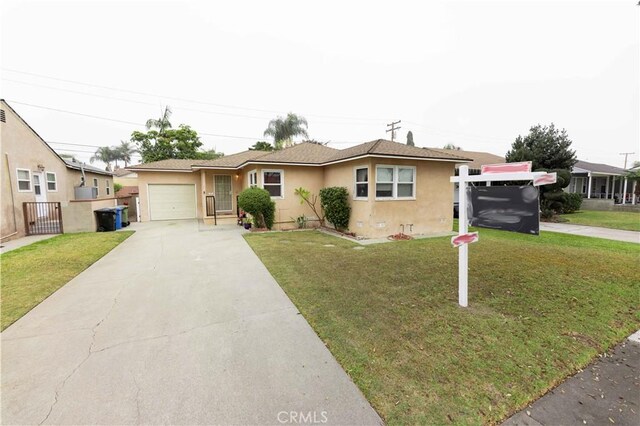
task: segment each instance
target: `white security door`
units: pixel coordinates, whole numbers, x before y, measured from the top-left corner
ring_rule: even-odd
[[[33,172],[32,177],[35,196],[35,202],[47,202],[47,197],[46,190],[43,184],[44,180],[43,173],[39,172]],[[43,218],[47,216],[47,209],[46,205],[37,205],[37,214],[38,218]]]
[[[191,184],[149,184],[148,187],[150,220],[192,219],[196,217],[196,202],[195,185]]]
[[[216,212],[228,212],[232,211],[232,195],[231,176],[227,175],[214,175],[214,192],[216,204]]]

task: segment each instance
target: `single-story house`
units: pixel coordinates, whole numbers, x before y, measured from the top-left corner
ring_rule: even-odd
[[[455,171],[455,164],[470,160],[456,153],[419,148],[385,140],[376,140],[341,150],[310,142],[301,143],[278,151],[270,152],[250,150],[212,160],[166,160],[127,167],[138,174],[141,221],[198,218],[210,223],[215,214],[217,222],[221,218],[235,218],[237,210],[237,196],[243,189],[253,186],[264,188],[269,192],[276,205],[275,227],[279,229],[294,228],[296,218],[300,216],[315,219],[311,210],[293,191],[301,186],[316,195],[324,187],[342,186],[348,189],[352,211],[349,226],[350,231],[366,237],[380,237],[404,231],[409,234],[430,234],[450,231],[452,226],[451,206],[453,201],[453,187],[449,180]]]
[[[444,149],[436,149],[436,151],[441,151],[454,154],[471,160],[470,162],[460,163],[456,164],[456,176],[458,173],[458,169],[463,164],[469,166],[469,175],[477,175],[481,174],[481,168],[485,165],[506,163],[505,158],[497,155],[485,152],[458,150]],[[457,205],[459,201],[459,184],[456,183],[454,187],[454,217],[457,217]],[[483,186],[490,185],[490,182],[477,182],[475,186]]]
[[[44,230],[48,233],[64,231],[69,232],[95,230],[92,208],[97,206],[96,202],[101,205],[115,205],[112,174],[103,170],[61,158],[4,100],[0,100],[0,137],[2,145],[1,172],[1,213],[0,240],[17,238]],[[78,192],[77,187],[85,188]],[[23,203],[40,203],[26,205]]]
[[[635,204],[636,200],[634,196],[636,182],[629,183],[625,176],[627,173],[624,169],[604,164],[582,161],[578,161],[574,166],[571,173],[571,180],[569,186],[564,190],[568,192],[581,194],[585,199],[610,199],[614,200],[618,203],[630,203]]]
[[[129,170],[125,168],[119,168],[113,171],[114,179],[114,183],[120,184],[124,187],[130,186],[129,187],[138,185],[137,174],[136,172]]]

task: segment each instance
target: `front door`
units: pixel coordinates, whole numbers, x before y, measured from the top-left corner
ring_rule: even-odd
[[[214,192],[216,204],[216,212],[231,212],[233,208],[232,205],[232,194],[231,175],[214,175]]]
[[[32,177],[33,181],[33,185],[35,196],[35,202],[46,202],[47,200],[46,191],[44,185],[44,177],[43,173],[39,172],[33,172]],[[38,217],[44,217],[48,214],[45,205],[38,205],[37,209],[37,213]]]

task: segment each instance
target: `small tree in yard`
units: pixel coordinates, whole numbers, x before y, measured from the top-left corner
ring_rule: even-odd
[[[238,199],[238,206],[246,212],[252,215],[255,228],[263,228],[272,229],[275,217],[275,204],[271,199],[269,192],[260,188],[248,188],[240,193]]]
[[[298,187],[300,188],[295,189],[294,193],[301,198],[300,204],[304,204],[306,202],[318,219],[321,227],[324,226],[324,214],[322,214],[322,207],[319,213],[316,205],[318,200],[318,196],[312,193],[308,190],[302,187]]]
[[[320,194],[321,206],[325,213],[326,219],[333,224],[336,230],[346,230],[348,227],[351,209],[349,205],[347,188],[343,187],[328,187],[320,190]]]

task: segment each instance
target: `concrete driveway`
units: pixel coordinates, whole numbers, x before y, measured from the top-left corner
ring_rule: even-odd
[[[640,232],[589,226],[572,224],[560,223],[541,222],[540,227],[541,231],[547,231],[600,238],[621,241],[625,242],[640,243]]]
[[[205,230],[195,221],[179,221],[139,224],[134,235],[2,333],[2,424],[263,424],[320,423],[335,424],[380,424],[381,420],[246,243],[236,227],[213,231]]]

